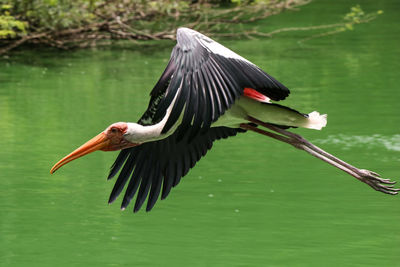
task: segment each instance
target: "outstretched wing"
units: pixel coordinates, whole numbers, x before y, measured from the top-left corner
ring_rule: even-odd
[[[161,133],[166,133],[176,122],[182,113],[183,115],[180,131],[182,137],[190,127],[194,128],[194,133],[201,129],[208,129],[212,122],[216,121],[243,93],[244,87],[252,88],[274,100],[281,100],[287,97],[290,92],[286,87],[252,63],[211,39],[193,30],[186,28],[179,28],[177,32],[177,43],[172,52],[170,60],[166,69],[151,93],[152,99],[163,94],[153,118],[156,121],[160,121],[165,114],[167,109],[176,97],[171,113]]]
[[[142,144],[143,145],[122,150],[113,165],[110,172],[108,179],[110,179],[122,168],[120,173],[109,198],[109,203],[113,202],[123,190],[129,179],[129,181],[121,206],[122,210],[126,208],[138,190],[134,210],[135,213],[139,210],[148,196],[146,211],[150,211],[156,202],[162,189],[161,199],[165,199],[173,186],[174,188],[187,173],[207,152],[212,147],[213,141],[235,135],[239,132],[244,132],[244,130],[224,127],[214,127],[203,133],[196,133],[194,137],[189,141],[189,132],[182,138],[178,139],[178,131],[166,138],[161,140]]]
[[[162,133],[167,133],[183,114],[181,123],[175,132],[167,138],[157,141],[142,144],[136,147],[122,150],[113,165],[109,175],[109,180],[122,168],[109,199],[110,203],[114,201],[128,183],[121,208],[126,208],[138,190],[134,210],[138,212],[148,195],[147,211],[151,210],[157,200],[162,188],[161,199],[166,198],[172,187],[176,186],[180,180],[212,146],[213,141],[235,135],[243,130],[224,127],[211,128],[211,124],[217,120],[243,93],[244,88],[252,88],[274,100],[281,100],[289,96],[289,91],[286,87],[252,63],[211,39],[197,32],[187,28],[179,28],[177,32],[177,44],[173,49],[169,63],[152,91],[149,106],[138,123],[144,125],[151,125],[160,122],[166,114],[167,109],[174,103]]]

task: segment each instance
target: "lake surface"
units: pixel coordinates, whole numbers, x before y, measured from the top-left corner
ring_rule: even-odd
[[[63,52],[57,51],[27,51],[15,53],[0,63],[0,266],[400,266],[400,198],[379,193],[329,165],[287,145],[253,133],[249,133],[215,143],[213,148],[163,201],[159,201],[149,214],[144,211],[134,214],[131,206],[124,212],[119,210],[120,198],[113,205],[106,205],[114,181],[106,181],[106,175],[118,152],[97,152],[66,165],[54,175],[49,174],[50,167],[62,157],[115,121],[136,121],[147,106],[149,92],[167,63],[173,42],[164,42],[159,46],[124,49],[105,49]],[[398,26],[400,6],[397,0],[361,2],[364,11],[384,10],[384,14],[371,23],[359,25],[352,31],[299,44],[298,40],[311,33],[285,34],[273,39],[221,41],[230,48],[257,64],[292,90],[291,96],[282,103],[307,113],[316,110],[328,114],[328,126],[322,131],[298,129],[294,130],[328,151],[360,167],[371,169],[400,182],[400,30]],[[269,19],[258,26],[263,30],[336,22],[358,1],[337,1],[317,1],[301,8],[301,12],[289,12]]]

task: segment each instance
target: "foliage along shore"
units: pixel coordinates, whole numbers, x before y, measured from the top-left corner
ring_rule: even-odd
[[[308,4],[311,0],[220,0],[211,1],[201,0],[197,1],[159,0],[148,1],[142,0],[79,0],[75,1],[59,0],[0,0],[0,56],[23,44],[49,46],[64,49],[91,47],[101,45],[110,45],[115,40],[128,40],[136,44],[142,40],[148,40],[175,39],[176,27],[183,26],[195,29],[211,36],[221,36],[232,37],[243,36],[248,38],[260,36],[269,37],[282,32],[316,30],[323,31],[305,39],[310,39],[353,29],[354,24],[369,22],[383,11],[365,14],[359,6],[352,7],[350,12],[344,16],[343,21],[334,24],[305,27],[297,27],[280,29],[270,32],[261,32],[254,29],[235,32],[230,30],[232,24],[245,24],[264,19],[288,9],[294,9],[302,5]]]

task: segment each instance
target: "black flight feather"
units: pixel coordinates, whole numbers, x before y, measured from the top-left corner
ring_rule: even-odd
[[[243,132],[243,129],[238,129],[223,127],[214,127],[202,134],[198,133],[191,142],[188,142],[189,132],[179,141],[177,141],[179,131],[175,131],[172,135],[162,140],[146,143],[129,149],[130,157],[121,164],[122,157],[117,157],[115,164],[123,165],[122,172],[123,181],[128,177],[129,181],[121,207],[126,209],[139,187],[133,212],[137,212],[143,204],[147,196],[149,196],[148,202],[146,210],[150,210],[154,205],[157,200],[161,190],[161,181],[162,183],[162,192],[161,199],[165,199],[168,195],[172,187],[175,187],[186,174],[207,151],[211,148],[213,141],[235,135],[239,132]],[[110,198],[114,200],[117,196],[114,191],[120,192],[127,181],[119,184],[113,192]],[[125,174],[129,169],[132,173],[130,177]],[[166,153],[161,152],[169,145],[171,149],[165,149]],[[133,154],[136,160],[130,160]]]
[[[249,87],[276,101],[286,98],[290,92],[285,86],[255,65],[207,37],[195,31],[185,28],[179,28],[177,32],[177,43],[172,51],[170,61],[150,94],[150,102],[148,108],[138,122],[142,125],[152,125],[160,122],[167,113],[168,108],[172,105],[169,116],[162,130],[162,134],[170,134],[163,139],[142,144],[138,146],[122,150],[110,170],[109,179],[116,175],[122,167],[120,173],[110,196],[110,202],[114,201],[122,191],[128,182],[128,185],[120,208],[126,208],[138,190],[134,208],[134,212],[138,211],[148,197],[146,211],[151,210],[156,202],[161,192],[161,199],[165,199],[169,195],[171,188],[179,184],[181,179],[212,146],[215,140],[235,135],[244,130],[224,127],[211,127],[212,123],[225,113],[243,93],[244,88]],[[180,124],[173,133],[169,132],[181,117]]]

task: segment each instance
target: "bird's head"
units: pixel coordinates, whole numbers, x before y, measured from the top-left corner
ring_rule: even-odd
[[[119,150],[139,145],[139,143],[132,143],[125,138],[128,137],[128,123],[122,122],[118,122],[110,125],[102,132],[69,154],[63,158],[52,167],[50,173],[54,173],[58,169],[69,162],[83,156],[95,151],[99,150],[106,151],[112,151]]]

